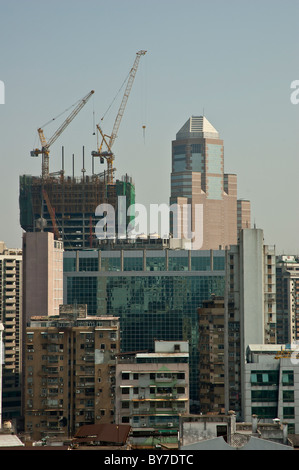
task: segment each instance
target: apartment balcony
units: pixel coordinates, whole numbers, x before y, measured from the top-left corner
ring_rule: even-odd
[[[178,394],[176,393],[156,393],[154,394],[150,394],[150,399],[157,400],[166,400],[164,399],[171,400],[177,400],[178,398]]]
[[[16,311],[16,305],[11,303],[6,303],[5,308],[5,312],[8,313],[14,313],[15,315]]]
[[[165,408],[145,407],[141,408],[143,409],[134,410],[131,414],[135,416],[139,416],[160,415],[166,415],[175,416],[183,412],[186,412],[184,408],[177,409],[179,408]]]
[[[158,377],[156,376],[154,380],[154,382],[161,383],[169,383],[178,381],[176,376],[164,376]]]

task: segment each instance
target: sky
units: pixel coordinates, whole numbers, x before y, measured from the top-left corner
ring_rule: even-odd
[[[299,104],[291,103],[291,83],[299,78],[298,48],[299,38],[298,22],[299,0],[104,0],[0,0],[0,81],[5,85],[5,103],[0,105],[0,238],[11,248],[21,247],[22,232],[19,221],[19,177],[24,174],[41,175],[41,159],[30,157],[30,151],[39,144],[37,129],[42,126],[47,139],[51,137],[70,112],[70,107],[93,89],[93,96],[50,149],[50,172],[61,169],[61,150],[64,146],[66,173],[72,174],[71,161],[75,154],[75,175],[82,176],[84,146],[86,174],[91,174],[91,151],[96,150],[95,124],[99,122],[105,134],[111,133],[124,91],[123,84],[140,49],[148,51],[141,59],[114,147],[116,174],[117,179],[127,173],[132,177],[136,188],[136,202],[144,205],[168,203],[170,194],[171,142],[182,125],[193,115],[205,115],[219,133],[224,142],[224,172],[238,174],[238,197],[251,200],[252,223],[263,230],[266,244],[275,245],[277,254],[299,254],[298,179],[299,172],[298,145]],[[96,171],[101,172],[103,168],[98,161]]]

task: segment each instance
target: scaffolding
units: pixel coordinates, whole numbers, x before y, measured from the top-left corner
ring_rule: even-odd
[[[95,211],[98,205],[105,203],[112,205],[117,213],[118,196],[125,195],[127,208],[135,202],[135,189],[131,178],[127,175],[113,184],[108,184],[106,171],[98,175],[84,176],[80,178],[56,176],[45,179],[29,175],[20,175],[20,190],[19,199],[21,227],[27,232],[40,230],[58,232],[64,243],[65,250],[90,248],[97,246],[97,241],[94,229],[98,220],[95,216]]]

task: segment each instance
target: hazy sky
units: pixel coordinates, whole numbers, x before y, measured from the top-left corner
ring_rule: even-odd
[[[225,172],[238,174],[238,197],[252,200],[252,222],[264,230],[265,243],[276,245],[278,253],[299,253],[298,142],[299,106],[291,103],[291,81],[299,80],[298,41],[299,0],[104,0],[0,0],[0,79],[5,85],[5,104],[0,104],[0,156],[1,160],[0,237],[10,247],[21,247],[21,231],[19,223],[19,176],[23,174],[41,175],[41,159],[30,157],[30,151],[39,144],[36,130],[94,89],[94,96],[51,148],[50,172],[61,169],[61,147],[64,146],[66,172],[71,175],[71,157],[74,152],[76,159],[75,170],[79,177],[82,167],[82,147],[85,147],[85,168],[91,173],[91,151],[97,149],[93,122],[100,122],[105,133],[111,132],[124,89],[117,95],[140,49],[148,50],[142,58],[114,147],[118,178],[127,173],[132,176],[136,186],[136,202],[146,204],[168,202],[170,193],[171,143],[177,132],[190,116],[204,114],[224,139],[225,159]],[[44,127],[47,138],[51,137],[68,114]],[[103,166],[98,163],[96,170],[103,171]],[[101,120],[115,97],[114,104]],[[146,128],[144,139],[142,128],[144,124]]]

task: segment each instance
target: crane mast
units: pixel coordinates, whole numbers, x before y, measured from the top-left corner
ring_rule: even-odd
[[[42,153],[42,178],[45,179],[49,176],[49,159],[50,147],[57,139],[65,129],[75,117],[87,102],[93,94],[94,90],[90,91],[79,103],[72,112],[66,119],[53,135],[47,142],[44,134],[43,129],[39,128],[38,132],[41,144],[41,149],[35,149],[31,152],[31,156],[37,156]]]

